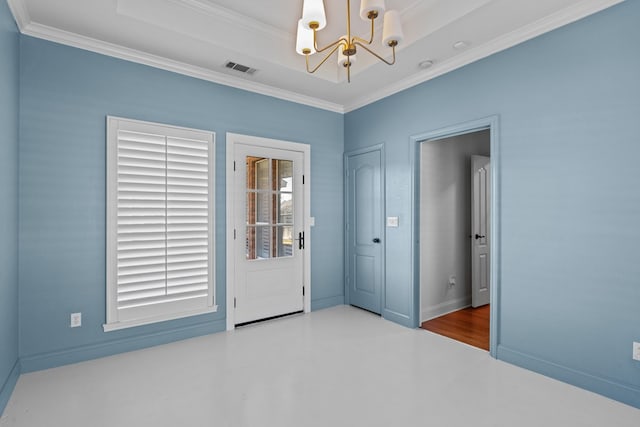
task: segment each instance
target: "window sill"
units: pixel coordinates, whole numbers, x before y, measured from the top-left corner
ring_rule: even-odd
[[[193,311],[176,313],[168,315],[156,316],[151,318],[122,322],[118,322],[103,324],[103,328],[104,332],[108,332],[140,326],[161,322],[173,320],[204,314],[217,312],[218,306],[216,305],[203,310],[197,310]]]

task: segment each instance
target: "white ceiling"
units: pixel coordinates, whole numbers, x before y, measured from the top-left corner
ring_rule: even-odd
[[[347,112],[507,48],[623,1],[621,0],[386,0],[387,8],[401,12],[405,40],[398,49],[396,66],[387,66],[365,52],[358,51],[358,61],[352,66],[352,82],[347,84],[344,69],[337,66],[337,58],[331,58],[314,74],[306,73],[304,57],[295,53],[295,34],[302,9],[302,0],[7,0],[21,31],[26,34],[260,93],[339,112]],[[346,0],[324,0],[328,24],[319,34],[320,45],[327,44],[346,32]],[[352,0],[352,33],[368,39],[370,25],[359,18],[359,1]],[[258,69],[252,76],[223,67],[228,60]],[[378,41],[375,50],[390,59],[389,48],[383,48]],[[425,70],[417,66],[423,60],[431,60],[435,65]],[[467,42],[467,48],[456,49],[452,46],[459,41]],[[313,65],[322,60],[319,53],[310,58]],[[381,22],[377,22],[376,39],[380,38]]]

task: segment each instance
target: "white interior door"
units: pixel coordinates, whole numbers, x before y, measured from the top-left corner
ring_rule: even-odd
[[[304,157],[303,152],[241,144],[236,144],[234,148],[234,218],[227,219],[235,222],[233,243],[235,304],[234,323],[239,324],[303,310],[304,262],[304,198],[303,177]]]
[[[490,303],[490,229],[491,184],[490,157],[473,155],[471,159],[472,193],[472,224],[471,228],[472,250],[472,307],[478,307]]]

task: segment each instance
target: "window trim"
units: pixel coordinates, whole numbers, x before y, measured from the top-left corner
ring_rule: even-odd
[[[216,303],[215,236],[215,132],[204,130],[188,128],[111,116],[106,116],[106,123],[106,257],[106,280],[105,284],[106,294],[106,320],[102,329],[107,332],[198,315],[217,312],[218,308]],[[117,173],[118,168],[117,157],[117,144],[118,132],[121,124],[137,126],[142,131],[155,128],[159,134],[175,137],[174,133],[198,133],[210,143],[208,162],[209,198],[209,225],[208,236],[210,244],[208,266],[209,285],[206,307],[202,309],[168,312],[141,318],[122,321],[118,319],[117,296],[117,285],[114,277],[117,277]]]

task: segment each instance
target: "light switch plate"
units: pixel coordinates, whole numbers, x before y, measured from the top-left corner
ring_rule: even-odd
[[[70,327],[74,328],[75,327],[80,327],[82,322],[82,313],[77,312],[79,313],[71,313],[70,318]]]
[[[633,359],[637,361],[640,361],[640,342],[633,342]]]
[[[398,227],[399,225],[399,217],[395,216],[389,216],[391,217],[387,217],[387,227]]]

